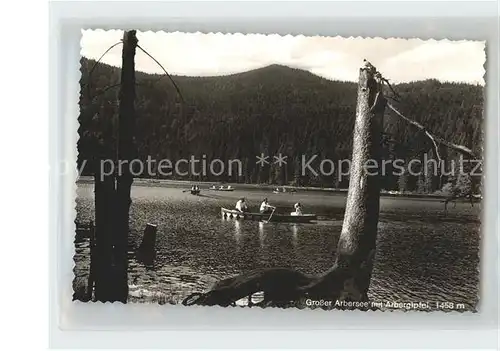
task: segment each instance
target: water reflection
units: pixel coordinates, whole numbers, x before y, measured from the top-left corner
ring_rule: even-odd
[[[239,251],[241,247],[242,235],[241,226],[241,222],[238,220],[233,220],[234,224],[234,235],[236,246],[237,251]]]
[[[132,285],[164,296],[165,302],[178,302],[192,292],[205,290],[218,280],[258,268],[277,267],[292,267],[304,273],[319,274],[330,268],[342,226],[341,214],[345,205],[345,197],[329,194],[304,194],[305,206],[324,220],[311,224],[267,224],[256,221],[221,219],[220,208],[232,206],[239,194],[223,194],[215,199],[188,196],[178,189],[147,187],[134,187],[132,192],[129,278]],[[442,217],[442,202],[427,200],[384,199],[382,203],[381,218],[377,246],[377,254],[369,296],[376,300],[442,300],[471,304],[477,302],[479,222],[475,207],[457,205],[456,209],[452,207],[446,217]],[[158,221],[156,271],[152,271],[136,260],[135,251],[142,241],[144,225],[152,218]],[[78,221],[84,223],[94,219],[93,189],[79,186],[77,202]],[[79,281],[85,281],[89,268],[88,242],[76,244],[75,275]],[[289,206],[292,200],[281,194],[275,203],[284,208]],[[263,192],[248,191],[249,201],[259,202]],[[134,299],[144,301],[147,293],[141,290],[135,295]]]
[[[298,243],[298,226],[297,224],[293,224],[291,225],[292,237],[292,245],[296,250]]]
[[[264,247],[265,235],[266,235],[264,229],[264,223],[259,221],[258,223],[259,233],[259,238],[260,248],[262,249]]]

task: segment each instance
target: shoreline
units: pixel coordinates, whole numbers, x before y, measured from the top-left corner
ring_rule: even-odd
[[[313,187],[300,187],[288,185],[282,186],[266,184],[231,183],[224,183],[225,186],[230,185],[236,190],[243,190],[247,189],[258,190],[267,190],[271,191],[278,187],[282,189],[283,187],[288,190],[305,191],[333,193],[347,195],[348,189],[327,188]],[[204,185],[208,188],[200,190],[209,190],[208,187],[215,184],[219,185],[221,183],[215,182],[179,180],[163,179],[134,178],[133,186],[169,187],[174,186],[186,186],[187,189],[192,184]],[[385,197],[412,198],[426,199],[446,199],[446,196],[437,194],[424,194],[410,193],[390,192],[382,189],[380,196]],[[81,176],[76,182],[76,184],[93,184],[94,180],[92,176]],[[465,199],[457,199],[461,201]]]

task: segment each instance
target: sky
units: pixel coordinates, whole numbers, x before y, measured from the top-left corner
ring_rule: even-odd
[[[253,34],[241,34],[161,32],[137,32],[138,44],[147,51],[161,63],[170,74],[186,76],[212,76],[232,74],[277,64],[303,69],[322,77],[333,80],[357,81],[359,72],[365,58],[373,64],[386,78],[395,83],[406,82],[433,78],[441,81],[470,83],[484,85],[485,42],[475,41],[462,41],[406,39],[360,38],[288,36]],[[120,41],[124,31],[82,30],[81,55],[96,60],[113,44]],[[163,73],[156,63],[141,51],[137,49],[136,58],[136,70],[151,73]],[[121,45],[117,45],[105,55],[101,62],[116,66],[121,66]]]

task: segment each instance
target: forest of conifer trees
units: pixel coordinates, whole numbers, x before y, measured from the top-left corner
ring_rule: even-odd
[[[199,159],[242,160],[243,174],[196,176],[192,174],[171,177],[196,181],[229,182],[348,188],[348,176],[339,179],[337,172],[327,176],[300,173],[301,157],[317,155],[317,160],[327,159],[337,162],[350,158],[356,103],[357,83],[331,81],[302,70],[276,65],[233,75],[214,77],[172,77],[182,93],[182,99],[168,78],[161,75],[137,73],[137,158],[145,162],[147,158],[176,160],[193,156]],[[482,155],[482,134],[483,86],[455,83],[441,83],[435,79],[417,82],[393,85],[400,97],[398,102],[393,103],[402,113],[424,125],[435,134],[449,141],[469,147],[478,155]],[[86,161],[82,174],[91,176],[96,158],[116,159],[119,69],[84,58],[82,64],[79,141],[79,165]],[[384,119],[385,139],[384,148],[386,160],[410,160],[436,157],[431,140],[424,134],[387,110]],[[433,193],[452,184],[469,184],[471,179],[462,179],[458,176],[441,176],[430,171],[418,176],[405,173],[394,175],[389,168],[383,179],[383,189],[406,192]],[[260,168],[255,162],[257,155],[265,154],[272,158],[280,153],[287,156],[287,164],[282,168],[271,163]],[[458,153],[442,147],[439,154],[447,165],[459,159]],[[151,177],[145,172],[138,177]]]

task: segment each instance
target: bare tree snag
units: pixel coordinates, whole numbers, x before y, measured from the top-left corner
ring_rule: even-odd
[[[373,78],[376,72],[374,66],[361,70],[359,78],[357,108],[353,140],[352,163],[345,215],[337,250],[336,266],[352,271],[353,284],[357,288],[362,299],[367,299],[367,293],[371,277],[371,273],[376,243],[379,214],[380,190],[380,167],[382,155],[382,141],[383,119],[386,101],[382,94],[382,82]]]
[[[131,203],[131,199],[130,194],[133,181],[133,177],[130,169],[132,160],[136,157],[136,148],[134,138],[136,125],[135,120],[135,54],[138,41],[136,37],[136,30],[124,32],[123,43],[121,80],[119,116],[118,162],[126,161],[126,167],[118,169],[116,195],[116,222],[114,243],[115,247],[116,281],[116,297],[118,301],[126,302],[128,295],[128,287],[127,272],[128,268],[127,251],[129,227],[129,211]]]
[[[369,160],[373,160],[380,165],[383,118],[386,101],[382,93],[382,83],[381,76],[371,64],[366,63],[365,67],[360,69],[356,117],[354,130],[353,155],[346,212],[335,260],[330,270],[318,276],[308,275],[286,268],[275,268],[253,271],[234,277],[219,281],[210,291],[202,294],[198,293],[192,294],[184,300],[182,304],[217,305],[228,306],[243,298],[262,291],[265,297],[260,306],[284,306],[297,303],[304,298],[355,301],[366,301],[375,252],[379,211],[380,189],[380,177],[377,170],[364,167],[370,164]]]
[[[95,176],[96,239],[96,270],[95,291],[96,299],[103,302],[127,301],[128,293],[128,282],[127,273],[128,267],[127,252],[129,225],[129,211],[131,202],[130,193],[133,180],[130,164],[136,155],[134,139],[135,125],[135,55],[137,45],[136,30],[124,32],[123,43],[121,80],[118,135],[118,159],[117,166],[112,174],[101,169],[101,165],[97,165]]]

